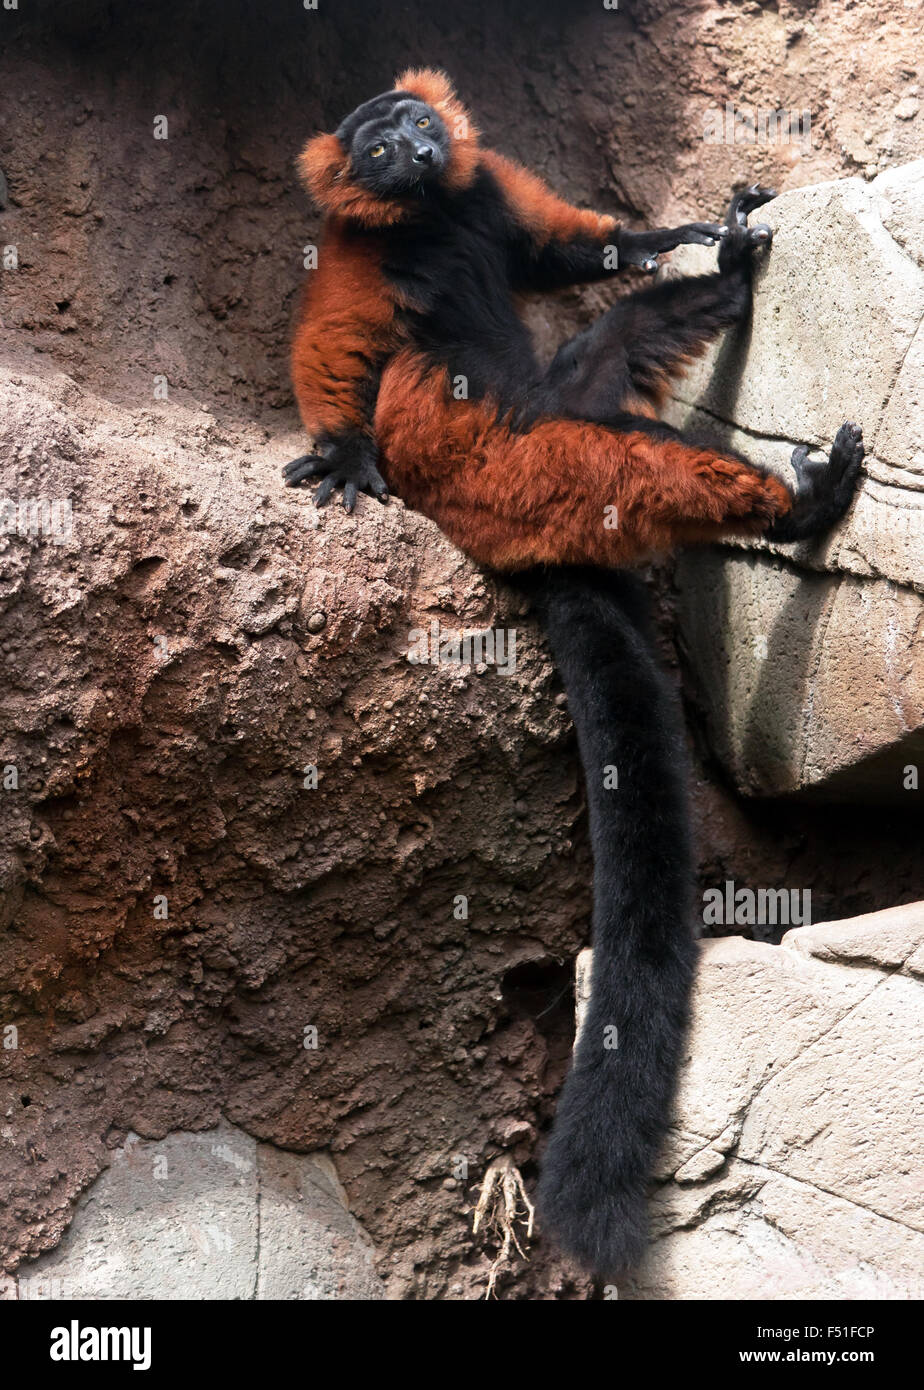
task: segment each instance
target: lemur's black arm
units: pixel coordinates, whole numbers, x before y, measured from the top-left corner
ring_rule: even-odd
[[[657,228],[639,233],[620,227],[617,238],[618,257],[621,266],[636,266],[649,272],[657,269],[659,255],[671,251],[684,244],[713,245],[725,235],[727,227],[716,223],[692,223],[673,228]]]
[[[580,283],[588,283],[609,277],[631,266],[651,273],[658,268],[658,256],[683,244],[714,245],[724,233],[724,227],[714,223],[693,223],[674,228],[659,228],[644,232],[636,232],[619,227],[599,237],[583,235],[567,239],[552,239],[540,248],[525,247],[517,269],[521,271],[518,281],[525,289],[549,290]]]
[[[538,290],[551,289],[608,278],[630,265],[650,272],[656,270],[659,255],[687,243],[714,245],[726,231],[719,223],[693,223],[674,228],[660,228],[638,233],[622,227],[614,217],[574,206],[556,195],[541,179],[495,152],[485,150],[482,154],[483,165],[498,187],[509,214],[511,227],[511,274],[516,288]]]

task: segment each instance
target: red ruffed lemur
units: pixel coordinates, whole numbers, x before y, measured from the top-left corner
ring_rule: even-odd
[[[653,653],[642,581],[622,571],[682,544],[757,533],[785,542],[815,535],[844,515],[853,494],[864,452],[859,428],[842,425],[827,460],[812,462],[802,446],[793,452],[794,487],[738,455],[685,437],[656,418],[672,379],[720,331],[748,317],[754,256],[772,239],[769,226],[747,226],[748,214],[774,195],[756,185],[734,196],[725,221],[638,232],[560,199],[540,179],[479,143],[478,133],[444,73],[421,69],[403,74],[394,89],[360,105],[334,132],[310,139],[300,158],[301,177],[326,215],[322,243],[294,340],[291,366],[298,405],[315,450],[285,467],[288,484],[320,478],[319,505],[339,486],[350,511],[360,489],[384,500],[389,489],[435,521],[462,550],[499,572],[525,572],[566,688],[585,773],[594,863],[592,996],[542,1165],[538,1196],[540,1218],[562,1247],[598,1276],[620,1276],[636,1263],[645,1245],[645,1190],[668,1119],[684,1035],[695,956],[684,740],[675,701]],[[601,279],[629,265],[654,270],[659,255],[687,242],[719,244],[717,273],[658,283],[624,298],[560,349],[543,371],[517,307],[516,294]]]

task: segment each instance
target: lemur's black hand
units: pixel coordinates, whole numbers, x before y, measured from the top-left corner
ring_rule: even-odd
[[[617,246],[620,264],[637,266],[648,272],[654,272],[658,267],[658,256],[683,244],[713,245],[726,234],[726,226],[716,223],[693,223],[674,228],[659,228],[644,232],[620,231]]]
[[[300,456],[283,467],[286,486],[295,486],[308,479],[322,479],[314,499],[316,507],[324,506],[336,488],[343,488],[343,506],[350,514],[355,506],[358,492],[364,492],[384,503],[388,501],[388,487],[378,470],[378,451],[374,441],[367,436],[355,431],[332,439],[321,439],[317,445],[317,452]]]

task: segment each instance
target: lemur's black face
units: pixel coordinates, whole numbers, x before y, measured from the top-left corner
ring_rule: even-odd
[[[444,122],[434,109],[409,93],[392,91],[374,98],[362,105],[343,121],[336,133],[341,145],[349,152],[352,180],[378,196],[385,198],[425,192],[427,184],[437,181],[449,162],[450,138]]]

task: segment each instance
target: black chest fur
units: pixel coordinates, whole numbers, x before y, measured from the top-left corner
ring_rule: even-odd
[[[423,204],[415,219],[388,233],[382,270],[409,307],[402,311],[413,340],[432,359],[446,367],[457,393],[460,388],[472,399],[490,394],[504,404],[513,404],[536,373],[531,340],[517,312],[512,287],[512,258],[516,241],[515,232],[495,181],[484,170],[464,194],[448,196],[439,193]]]

